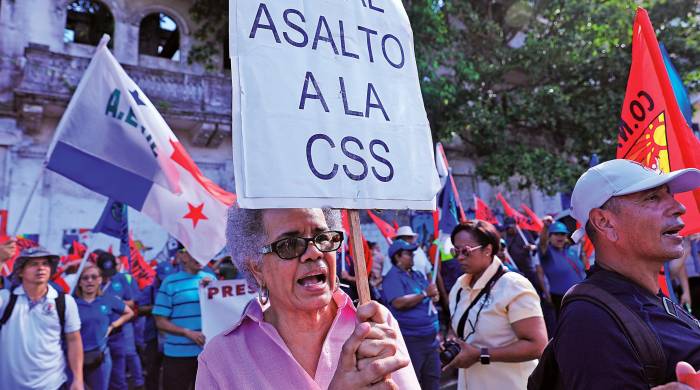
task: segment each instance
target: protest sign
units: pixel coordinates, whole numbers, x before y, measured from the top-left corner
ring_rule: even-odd
[[[245,279],[235,279],[233,280],[219,280],[211,282],[205,287],[200,287],[199,294],[202,323],[202,333],[205,335],[207,342],[218,334],[234,325],[240,318],[246,306],[250,300],[256,297],[256,294],[249,289]]]
[[[329,207],[355,209],[433,209],[435,196],[440,187],[435,165],[430,130],[421,95],[415,59],[411,26],[400,0],[302,0],[271,2],[230,0],[230,46],[233,90],[234,162],[238,202],[245,208],[297,207]]]

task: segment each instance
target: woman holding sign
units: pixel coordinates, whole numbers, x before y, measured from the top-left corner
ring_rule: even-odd
[[[314,209],[242,209],[230,208],[227,230],[228,247],[236,267],[245,274],[249,284],[258,291],[259,297],[248,304],[239,322],[210,341],[200,356],[196,387],[200,389],[220,388],[233,389],[361,389],[365,388],[390,389],[418,389],[419,385],[409,360],[405,344],[395,320],[384,307],[373,301],[356,309],[345,293],[338,289],[335,266],[335,255],[343,241],[343,233],[337,230],[340,225],[340,217],[337,211]]]
[[[453,254],[460,264],[465,274],[459,278],[449,294],[452,330],[457,337],[446,343],[440,356],[446,369],[453,367],[459,368],[458,389],[525,389],[528,377],[535,367],[547,342],[547,337],[538,295],[530,282],[517,272],[508,272],[496,255],[500,245],[500,237],[495,227],[486,221],[474,220],[456,226],[451,235],[451,239],[454,245]]]

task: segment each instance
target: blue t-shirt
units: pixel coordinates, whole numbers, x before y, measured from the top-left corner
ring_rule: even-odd
[[[122,273],[118,273],[111,277],[109,282],[103,284],[103,294],[115,296],[123,301],[130,301],[134,300],[132,282],[134,280],[126,277],[128,276]],[[109,337],[109,345],[111,353],[116,354],[135,352],[135,346],[133,325],[131,321],[122,325],[122,329]],[[112,321],[116,320],[119,316],[112,315]]]
[[[442,277],[445,289],[448,293],[456,283],[457,279],[464,273],[459,262],[456,258],[453,258],[448,260],[441,262],[440,267],[440,273]]]
[[[393,265],[392,267],[384,277],[382,283],[382,292],[384,299],[392,313],[398,322],[401,332],[405,336],[423,336],[436,335],[438,331],[438,321],[437,314],[429,310],[431,298],[426,297],[417,305],[406,310],[398,310],[392,304],[395,299],[410,294],[419,294],[427,288],[429,283],[425,276],[418,272],[412,271],[406,272]]]
[[[125,303],[120,299],[111,295],[100,295],[93,301],[89,303],[79,297],[75,297],[81,322],[81,327],[80,332],[84,351],[91,351],[97,349],[104,349],[107,343],[106,331],[113,320],[118,318],[124,313],[125,307]]]
[[[555,335],[553,347],[563,386],[567,389],[649,389],[640,362],[635,358],[636,353],[625,335],[614,319],[602,308],[593,303],[582,301],[574,301],[563,309]],[[692,317],[677,305],[673,304],[676,315],[668,314],[661,304],[661,298],[647,291],[622,275],[605,270],[594,264],[588,274],[598,273],[606,282],[608,291],[639,316],[656,335],[665,353],[667,362],[665,369],[666,375],[662,383],[675,381],[675,366],[678,361],[686,361],[694,367],[700,367],[700,324],[696,323]]]
[[[154,319],[152,315],[143,315],[138,318],[138,321],[141,321],[143,325],[143,342],[146,343],[157,338],[157,331]],[[142,290],[139,293],[136,299],[138,306],[150,306],[154,304],[157,290],[156,283],[156,279],[152,284],[147,286]]]
[[[540,253],[540,259],[543,270],[548,279],[550,286],[550,292],[559,295],[564,295],[573,285],[582,281],[585,276],[584,266],[579,260],[574,247],[568,245],[562,249],[558,249],[549,244],[545,253]]]
[[[195,331],[201,331],[202,327],[198,292],[200,281],[205,278],[214,279],[211,275],[203,271],[193,274],[181,271],[165,278],[157,293],[154,308],[151,314],[168,318],[172,323],[180,327]],[[166,333],[164,349],[164,355],[171,357],[193,357],[198,356],[202,349],[195,343],[187,337]]]

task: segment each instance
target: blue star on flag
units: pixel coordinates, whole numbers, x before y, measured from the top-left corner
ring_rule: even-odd
[[[134,91],[130,91],[131,96],[133,97],[138,106],[145,106],[146,104],[141,100],[137,90],[132,90]]]

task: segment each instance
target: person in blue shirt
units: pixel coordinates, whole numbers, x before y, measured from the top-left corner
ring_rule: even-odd
[[[130,273],[122,272],[122,274],[126,280],[131,291],[132,301],[132,308],[135,313],[135,318],[130,321],[125,328],[125,336],[127,340],[125,351],[125,356],[126,370],[129,374],[134,388],[139,389],[143,388],[145,383],[142,367],[141,360],[137,350],[137,341],[139,337],[139,332],[143,333],[143,328],[139,329],[137,321],[139,312],[136,303],[136,299],[140,293],[137,280]]]
[[[559,316],[562,300],[564,295],[573,285],[582,281],[585,277],[585,269],[583,263],[579,257],[575,246],[569,245],[568,240],[569,231],[565,224],[561,222],[554,222],[550,216],[543,219],[544,227],[540,233],[539,250],[540,262],[549,283],[549,294],[557,316]]]
[[[146,390],[159,390],[159,377],[162,358],[162,351],[159,351],[158,332],[152,315],[152,311],[160,281],[155,277],[153,283],[144,287],[140,292],[137,298],[138,309],[139,313],[139,321],[143,321],[143,345],[142,354],[144,366],[146,370],[145,383]]]
[[[125,303],[115,296],[102,294],[100,287],[102,280],[101,271],[93,264],[88,262],[81,273],[75,293],[81,324],[80,332],[84,350],[83,374],[85,383],[91,390],[108,390],[112,362],[107,341],[109,335],[114,332],[133,317],[134,313]]]
[[[384,301],[396,319],[407,346],[411,361],[422,389],[440,389],[440,365],[437,336],[439,328],[437,313],[431,305],[431,301],[436,303],[439,295],[436,285],[429,282],[423,274],[412,270],[413,264],[413,253],[417,248],[417,244],[411,244],[403,240],[396,239],[388,249],[388,255],[393,265],[382,281],[382,293]]]
[[[203,279],[215,280],[212,275],[203,271],[202,266],[187,251],[179,251],[176,256],[182,270],[165,278],[157,293],[154,307],[152,311],[158,329],[166,333],[164,351],[162,385],[164,389],[188,389],[194,386],[198,364],[197,358],[203,347],[205,340],[202,330],[201,315],[199,301],[199,286]]]
[[[121,390],[127,390],[128,386],[126,374],[127,362],[127,355],[132,352],[135,353],[135,343],[134,339],[133,326],[131,322],[128,322],[121,327],[121,331],[111,334],[108,340],[112,361],[112,372],[110,378],[110,389]],[[111,295],[120,299],[128,306],[133,309],[135,306],[131,283],[125,274],[118,272],[118,262],[114,255],[102,250],[97,250],[93,252],[96,256],[97,260],[97,264],[102,273],[103,281],[101,288],[104,295]]]

